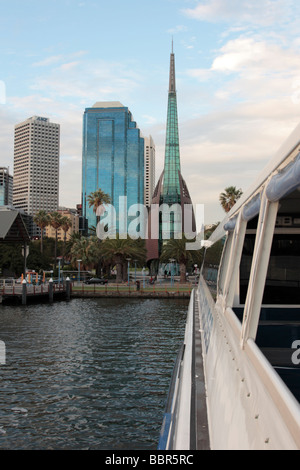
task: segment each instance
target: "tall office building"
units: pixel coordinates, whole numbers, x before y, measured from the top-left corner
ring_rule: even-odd
[[[109,195],[116,212],[116,232],[123,233],[128,229],[120,225],[120,218],[124,216],[125,211],[134,204],[144,204],[144,141],[129,109],[118,102],[96,102],[93,107],[85,110],[83,121],[83,146],[82,169],[82,208],[83,216],[87,219],[89,228],[96,225],[97,220],[93,208],[89,208],[88,197],[91,193],[100,189]],[[127,197],[127,206],[124,205],[124,197]]]
[[[56,211],[58,208],[59,186],[59,160],[60,138],[60,125],[50,122],[49,118],[34,116],[15,126],[14,149],[14,170],[13,193],[13,205],[17,208],[33,216],[40,210],[44,210],[48,212]]]
[[[144,203],[146,207],[150,207],[155,187],[155,147],[154,142],[151,136],[149,137],[144,137],[145,143],[145,148],[144,171]]]
[[[154,221],[153,214],[150,214],[148,228],[148,238],[147,242],[148,260],[148,265],[154,267],[157,271],[158,265],[158,261],[163,245],[169,239],[181,237],[183,233],[191,235],[196,232],[196,226],[194,213],[191,200],[187,186],[181,174],[180,153],[177,107],[177,97],[175,75],[175,58],[172,45],[172,51],[170,57],[170,66],[167,116],[164,169],[155,188],[151,203],[160,207],[167,207],[167,210],[162,210],[157,216]],[[157,237],[153,239],[153,226],[157,226]],[[179,209],[172,212],[169,208],[173,206]]]
[[[5,167],[0,167],[0,206],[11,205],[13,204],[13,179],[12,175],[9,174],[9,169]]]

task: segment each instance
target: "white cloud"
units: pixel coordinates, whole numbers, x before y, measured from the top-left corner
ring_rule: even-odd
[[[80,63],[81,62],[75,61],[67,63],[61,65],[60,68],[63,71],[68,71],[73,69],[77,67]]]
[[[210,67],[206,69],[191,69],[187,71],[188,76],[195,78],[202,82],[208,82],[213,91],[210,96],[212,105],[214,97],[221,101],[227,101],[231,99],[231,105],[234,101],[255,102],[262,102],[265,106],[268,100],[283,100],[298,101],[299,85],[300,55],[295,50],[270,42],[242,36],[234,40],[230,40],[221,47],[212,62]]]
[[[187,27],[183,25],[178,25],[173,28],[168,29],[167,32],[171,34],[175,34],[187,31]]]
[[[300,56],[291,50],[282,48],[278,45],[270,42],[262,41],[257,41],[253,38],[242,37],[237,39],[228,41],[220,50],[220,54],[213,62],[211,70],[226,72],[234,72],[243,70],[247,73],[253,73],[253,71],[260,73],[268,73],[293,70],[300,67]]]
[[[284,20],[289,15],[291,2],[288,0],[250,0],[246,1],[234,0],[211,0],[204,2],[200,2],[195,8],[182,10],[188,17],[203,21],[216,22],[241,22],[256,25],[270,25]]]
[[[57,99],[72,97],[89,102],[89,106],[99,99],[110,99],[119,95],[122,102],[123,97],[133,93],[139,85],[141,79],[138,73],[134,72],[130,64],[126,64],[100,61],[87,61],[80,61],[67,62],[45,74],[35,79],[31,87],[34,90],[41,93],[46,91],[48,95]]]
[[[54,55],[56,56],[51,56],[46,58],[41,61],[33,63],[32,65],[35,67],[39,67],[50,66],[64,59],[62,55]]]

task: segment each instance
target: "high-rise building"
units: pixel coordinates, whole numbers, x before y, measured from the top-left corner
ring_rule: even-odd
[[[5,167],[0,167],[0,206],[11,205],[13,204],[13,179],[12,175],[9,174],[9,169]]]
[[[88,196],[99,189],[106,193],[110,196],[112,205],[116,212],[116,233],[127,231],[127,227],[120,227],[120,212],[128,211],[128,208],[135,204],[144,204],[144,141],[129,109],[118,102],[96,102],[93,107],[85,110],[83,121],[83,146],[82,169],[82,212],[88,223],[88,227],[96,226],[97,219],[92,207],[90,208],[88,202]],[[127,196],[127,205],[124,204],[125,198]]]
[[[59,161],[60,139],[60,125],[50,122],[49,118],[34,116],[15,126],[14,147],[14,170],[13,193],[13,204],[17,209],[21,209],[26,213],[34,216],[40,209],[49,212],[58,210],[59,186]]]
[[[155,147],[154,142],[151,136],[147,137],[144,137],[145,143],[144,178],[144,203],[146,207],[150,207],[155,187]]]
[[[191,200],[187,186],[181,174],[179,138],[178,126],[177,103],[177,97],[175,75],[175,58],[172,45],[172,51],[170,57],[170,67],[166,131],[165,152],[164,169],[156,186],[151,203],[162,208],[166,206],[167,210],[160,210],[155,221],[151,212],[148,222],[148,238],[147,242],[148,260],[148,266],[155,265],[157,270],[158,261],[163,245],[169,239],[180,237],[184,234],[190,235],[196,232],[196,226],[194,213]],[[158,236],[153,239],[153,226],[157,226],[157,230],[154,230]],[[173,211],[169,210],[172,206],[178,209]]]

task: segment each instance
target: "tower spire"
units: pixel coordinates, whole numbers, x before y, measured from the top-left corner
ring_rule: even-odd
[[[168,103],[167,120],[166,135],[165,154],[163,190],[164,202],[168,203],[171,202],[180,202],[180,183],[179,181],[180,165],[179,136],[178,129],[177,102],[175,72],[175,56],[173,50],[173,38],[172,40],[172,51],[170,57],[170,69],[169,84]]]
[[[170,65],[169,84],[169,93],[176,93],[176,89],[175,72],[175,56],[173,50],[173,38],[172,40],[172,51],[170,57]]]
[[[173,37],[170,59],[170,71],[168,101],[164,167],[164,169],[155,188],[152,200],[152,204],[157,204],[162,207],[161,215],[156,216],[149,214],[148,225],[148,239],[146,240],[148,264],[153,271],[157,273],[159,258],[164,244],[167,239],[181,238],[182,233],[196,233],[196,226],[192,203],[187,186],[182,176],[180,166],[179,134],[178,129],[177,103],[175,79],[175,59],[173,47]],[[152,228],[159,234],[159,238],[152,236]],[[186,222],[185,220],[186,208],[191,214],[191,219],[188,215]],[[176,210],[168,210],[175,204]],[[192,222],[192,231],[190,225],[190,219]],[[167,210],[165,206],[169,206]]]

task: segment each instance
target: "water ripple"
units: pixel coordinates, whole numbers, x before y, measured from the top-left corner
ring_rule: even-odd
[[[185,300],[146,299],[142,300],[108,299],[73,299],[70,303],[58,302],[51,305],[38,305],[23,307],[0,306],[0,339],[6,343],[6,365],[0,367],[1,386],[0,425],[0,449],[156,449],[171,374],[176,354],[183,338],[187,304]]]

